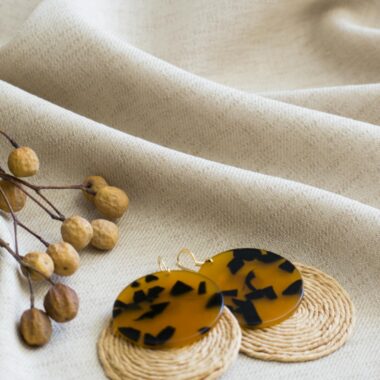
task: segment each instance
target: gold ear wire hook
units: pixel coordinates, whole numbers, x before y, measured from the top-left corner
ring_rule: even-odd
[[[166,265],[164,261],[161,256],[158,256],[157,262],[158,262],[159,269],[162,271],[165,271],[170,272],[170,270]]]
[[[185,254],[191,257],[193,261],[195,266],[200,266],[204,264],[206,262],[212,262],[214,261],[210,258],[209,258],[204,261],[198,261],[195,256],[193,252],[190,249],[186,248],[182,248],[177,255],[176,261],[176,265],[180,268],[186,270],[190,270],[192,269],[188,268],[182,264],[181,263],[180,258],[181,260],[181,256]]]

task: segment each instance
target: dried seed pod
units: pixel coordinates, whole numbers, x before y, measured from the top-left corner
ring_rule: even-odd
[[[39,169],[39,160],[37,155],[34,150],[28,147],[24,146],[15,149],[11,152],[8,158],[8,165],[9,169],[15,176],[20,177],[27,177],[35,175]]]
[[[0,186],[7,198],[14,212],[20,211],[24,206],[26,202],[27,198],[25,193],[18,187],[9,181],[1,180],[0,182]],[[10,211],[8,204],[0,192],[0,209],[7,212],[11,212]]]
[[[94,201],[96,208],[104,215],[112,219],[120,218],[128,208],[129,200],[127,194],[122,190],[116,187],[110,186],[105,186],[99,190],[95,196]]]
[[[58,283],[51,287],[45,296],[44,301],[44,307],[47,313],[51,318],[57,322],[62,323],[67,322],[75,318],[78,312],[79,306],[79,299],[75,291],[71,288],[61,283]]]
[[[116,244],[118,240],[119,236],[119,232],[118,228],[116,224],[107,220],[101,219],[96,220],[92,221],[93,232],[93,236],[91,241],[91,245],[98,249],[103,250],[111,250]]]
[[[34,308],[32,308],[27,310],[23,313],[21,318],[19,327],[20,333],[26,343],[30,346],[42,346],[49,342],[52,332],[52,327],[50,319],[44,311]]]
[[[51,257],[47,253],[41,252],[31,252],[26,254],[23,258],[23,262],[28,265],[37,270],[38,272],[32,270],[23,266],[21,269],[25,276],[29,270],[31,279],[35,281],[41,281],[45,279],[40,273],[44,274],[48,279],[53,274],[54,270],[54,263]]]
[[[109,185],[108,184],[107,182],[103,177],[99,176],[87,176],[82,184],[91,190],[95,192],[97,192],[102,188]],[[87,200],[92,201],[94,200],[94,195],[82,190],[84,196]]]
[[[50,244],[47,249],[47,253],[52,259],[54,263],[54,273],[55,273],[61,276],[69,276],[76,272],[79,267],[80,261],[79,254],[72,245],[66,242],[58,242],[60,243]]]
[[[74,216],[69,218],[64,221],[61,227],[61,234],[64,241],[69,243],[78,251],[79,251],[86,247],[90,242],[93,235],[93,231],[90,222],[82,217],[78,216]]]

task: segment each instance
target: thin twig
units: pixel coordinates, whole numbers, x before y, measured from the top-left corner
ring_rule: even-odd
[[[17,256],[15,252],[10,248],[9,244],[2,239],[0,237],[0,247],[2,247],[22,266],[41,275],[44,279],[53,285],[55,285],[55,283],[51,278],[47,276],[43,273],[29,264],[25,263],[22,256]]]
[[[82,190],[87,192],[95,196],[96,192],[87,186],[83,184],[69,185],[36,185],[29,182],[20,178],[7,173],[1,168],[0,169],[0,177],[1,177],[5,179],[14,180],[36,191],[45,190],[50,190],[54,189],[61,190],[69,189],[76,190]]]
[[[49,190],[53,189],[62,190],[68,189],[77,190],[82,190],[92,195],[96,195],[95,191],[89,187],[83,184],[82,184],[77,185],[32,185],[32,187],[38,189],[35,191],[44,190]]]
[[[37,199],[32,197],[20,184],[30,188],[36,192],[38,196],[46,202],[53,210],[59,217],[59,220],[64,220],[65,218],[66,217],[41,193],[37,185],[33,185],[19,178],[6,173],[5,173],[3,169],[2,169],[0,173],[0,177],[12,183],[18,187],[27,195],[37,203],[46,211],[48,212],[51,217],[50,211],[49,213],[46,208],[42,207],[41,204]]]
[[[17,177],[11,175],[7,173],[0,167],[0,177],[11,182],[16,185],[16,183],[21,184],[35,191],[39,197],[45,201],[53,210],[59,217],[59,220],[65,220],[65,217],[49,199],[43,194],[42,194],[41,190],[50,189],[71,189],[82,190],[92,195],[96,195],[96,192],[83,184],[77,185],[53,186],[47,186],[49,185],[44,186],[36,185],[30,183]],[[23,190],[25,194],[29,196],[33,199],[27,192]]]
[[[84,185],[82,184],[76,185],[35,185],[31,184],[33,188],[40,190],[49,189],[64,189],[85,190],[89,190],[93,192],[94,191],[89,189]]]
[[[22,258],[19,253],[18,240],[18,233],[17,235],[18,230],[17,228],[19,223],[18,219],[14,212],[13,208],[9,201],[9,200],[4,191],[0,186],[0,190],[1,194],[5,201],[11,214],[13,220],[14,232],[15,255],[16,256],[22,260]],[[33,287],[31,282],[31,278],[29,270],[27,270],[27,278],[29,286],[30,300],[30,304],[32,309],[34,306],[34,298],[35,300]]]
[[[47,197],[40,192],[40,190],[36,190],[36,192],[40,197],[41,198],[55,211],[60,218],[60,220],[64,221],[66,219],[65,215],[62,214],[53,204]]]
[[[19,226],[26,230],[28,232],[39,240],[43,244],[47,247],[49,246],[49,243],[39,235],[32,230],[19,220],[17,216],[14,212],[12,206],[11,206],[8,198],[2,188],[0,186],[0,192],[2,196],[5,200],[10,211],[13,221],[14,230],[15,242],[15,253],[19,255],[18,243],[17,234],[17,226]]]
[[[22,262],[22,257],[17,255],[10,247],[8,243],[6,242],[1,238],[0,239],[0,246],[7,250],[7,252],[11,254],[16,260],[17,261],[20,263]]]
[[[16,143],[11,137],[7,135],[4,131],[0,130],[0,134],[4,136],[11,144],[14,148],[19,148],[19,144]]]
[[[28,227],[23,223],[17,219],[17,222],[19,226],[28,232],[41,242],[41,243],[47,247],[50,245],[48,242],[35,232]]]
[[[11,182],[16,185],[16,182],[25,186],[35,191],[38,196],[45,201],[46,204],[50,206],[55,213],[59,216],[59,220],[64,221],[65,217],[63,213],[61,213],[55,205],[43,194],[42,194],[41,190],[58,189],[62,190],[63,189],[69,189],[82,190],[92,195],[96,195],[96,192],[94,190],[83,184],[75,185],[62,185],[64,186],[56,185],[35,185],[31,183],[14,176],[7,173],[0,167],[0,177]],[[29,193],[23,190],[26,195],[27,195],[36,202],[36,199],[32,197]],[[57,218],[52,217],[56,220]],[[47,211],[46,209],[43,210]]]
[[[60,215],[56,215],[53,213],[46,207],[36,198],[32,195],[26,190],[18,183],[15,181],[11,179],[8,181],[12,183],[22,191],[30,198],[40,207],[46,212],[47,212],[50,217],[55,220],[65,221],[65,217],[64,215],[60,213]]]

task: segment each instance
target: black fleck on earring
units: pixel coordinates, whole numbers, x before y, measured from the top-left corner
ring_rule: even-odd
[[[234,314],[242,327],[253,328],[264,328],[280,323],[292,315],[298,307],[303,297],[303,280],[300,272],[290,261],[275,253],[261,249],[249,248],[234,249],[222,252],[202,262],[197,260],[192,252],[185,248],[178,253],[176,266],[185,269],[181,262],[181,257],[186,254],[192,258],[195,265],[200,267],[199,273],[213,280],[220,288],[224,296],[225,304]]]
[[[113,331],[115,335],[121,335],[132,343],[149,348],[167,348],[180,347],[194,342],[204,336],[217,322],[221,316],[224,304],[223,296],[218,286],[209,278],[197,272],[186,270],[171,270],[166,267],[160,257],[158,260],[160,271],[142,277],[129,284],[118,296],[113,307]]]

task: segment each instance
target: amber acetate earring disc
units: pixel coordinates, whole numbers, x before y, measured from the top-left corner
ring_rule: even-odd
[[[301,275],[297,268],[289,261],[279,255],[269,251],[249,248],[245,249],[235,249],[223,252],[212,257],[212,262],[205,262],[201,267],[199,272],[213,280],[220,288],[224,296],[225,305],[229,307],[238,320],[241,326],[251,328],[262,328],[274,325],[285,320],[296,310],[300,303],[303,295],[303,283]]]
[[[113,333],[122,336],[132,343],[149,348],[167,348],[180,347],[195,342],[206,334],[217,322],[223,309],[223,297],[218,286],[213,281],[197,272],[177,271],[161,271],[140,278],[129,285],[118,296],[113,309]]]

